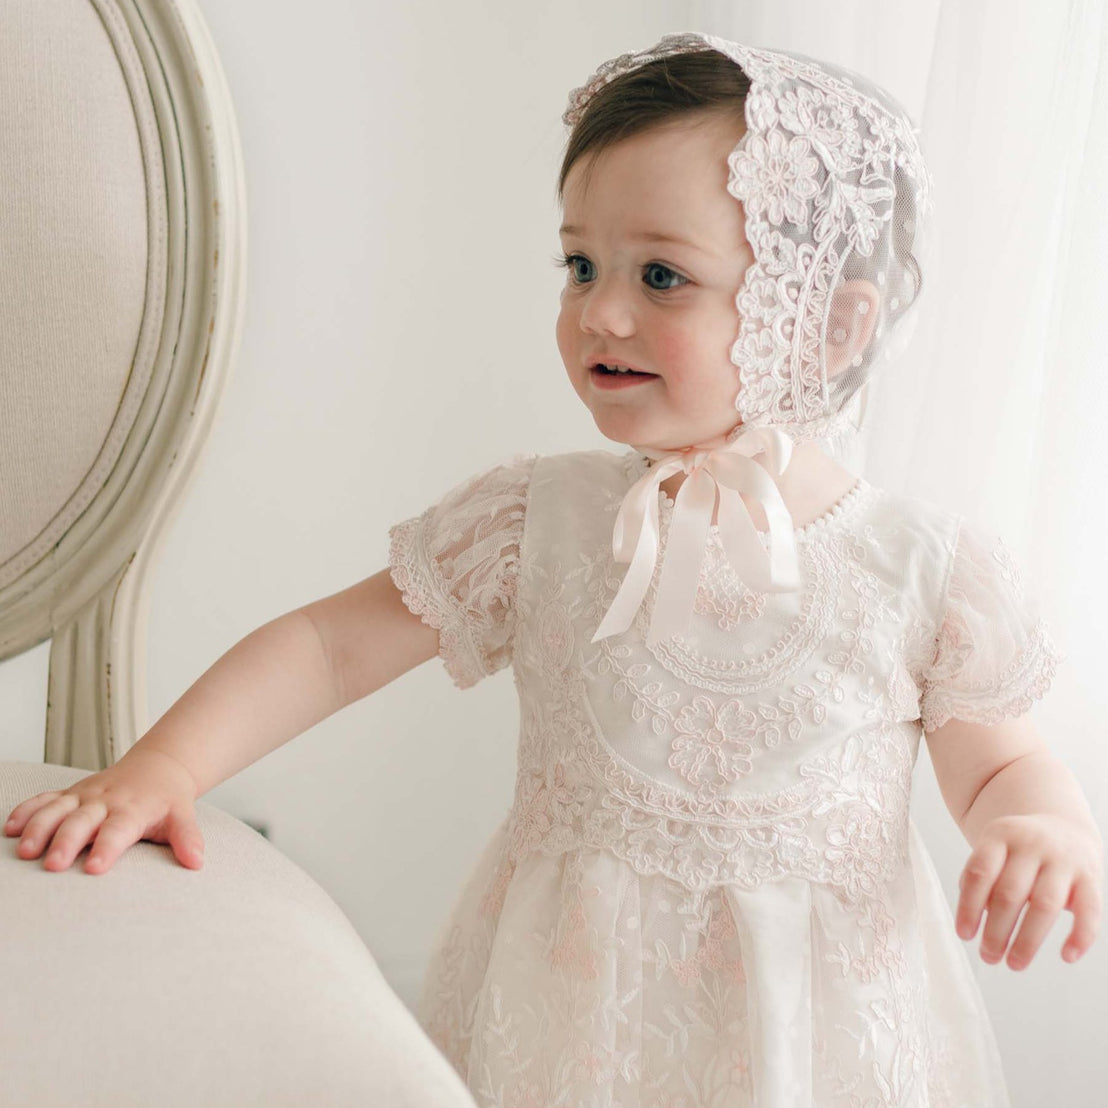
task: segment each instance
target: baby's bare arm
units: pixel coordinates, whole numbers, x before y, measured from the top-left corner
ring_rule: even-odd
[[[418,665],[436,656],[439,649],[439,633],[408,610],[387,569],[382,571],[344,591],[322,599],[300,609],[313,621],[325,650],[340,706],[362,699]]]
[[[1101,920],[1103,841],[1081,789],[1070,770],[1052,755],[1026,715],[991,727],[953,719],[927,735],[931,757],[946,804],[973,849],[962,874],[956,925],[961,938],[972,939],[977,932],[984,911],[989,912],[980,950],[984,961],[996,963],[1003,958],[1023,906],[1029,906],[1007,957],[1010,968],[1021,969],[1028,965],[1062,909],[1072,911],[1075,924],[1063,948],[1063,957],[1074,962],[1093,944]]]
[[[436,654],[439,635],[408,610],[386,569],[350,588],[283,615],[246,636],[199,678],[150,730],[139,745],[168,754],[187,767],[194,778],[198,796],[353,701],[361,699]]]
[[[45,865],[51,869],[66,869],[84,846],[96,839],[85,870],[103,873],[129,845],[143,837],[170,843],[182,864],[199,867],[201,844],[192,809],[195,798],[351,702],[365,696],[438,653],[438,633],[407,610],[386,569],[350,588],[281,616],[250,633],[213,664],[115,766],[87,778],[61,793],[42,793],[17,806],[5,827],[7,836],[21,835],[18,854],[35,859],[51,844]]]

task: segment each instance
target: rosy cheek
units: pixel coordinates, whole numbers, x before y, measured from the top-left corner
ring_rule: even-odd
[[[694,351],[695,342],[692,337],[679,334],[672,334],[659,337],[654,346],[660,363],[672,372],[679,369],[688,362]]]
[[[555,331],[556,343],[564,361],[569,365],[573,348],[573,321],[564,308],[559,314],[556,322]]]

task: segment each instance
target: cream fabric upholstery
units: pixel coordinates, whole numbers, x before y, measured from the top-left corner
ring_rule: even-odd
[[[93,5],[69,2],[4,4],[4,48],[0,68],[0,176],[9,205],[0,225],[2,236],[0,358],[4,379],[0,400],[0,474],[0,581],[5,582],[59,536],[96,492],[117,460],[142,392],[128,386],[143,314],[148,257],[144,167],[130,94],[110,39]],[[70,98],[57,94],[63,84],[84,93]]]
[[[214,807],[201,803],[197,811],[206,846],[205,867],[193,872],[177,865],[168,848],[142,842],[123,855],[108,875],[85,875],[80,860],[67,872],[53,873],[15,856],[15,839],[0,839],[0,1054],[0,1103],[7,1105],[81,1105],[90,1108],[233,1108],[317,1105],[407,1108],[474,1108],[460,1080],[389,987],[349,921],[321,888],[254,831]],[[39,791],[65,787],[87,773],[79,769],[0,761],[0,822],[17,802]]]

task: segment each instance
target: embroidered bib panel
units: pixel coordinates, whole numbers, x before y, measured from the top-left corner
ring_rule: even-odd
[[[828,515],[796,533],[804,588],[797,594],[755,594],[731,573],[716,532],[712,532],[689,631],[648,647],[644,636],[658,574],[636,623],[622,635],[590,641],[623,576],[609,547],[614,515],[635,470],[635,454],[598,466],[595,453],[539,458],[533,471],[520,560],[514,669],[522,709],[517,794],[510,821],[513,859],[535,850],[558,852],[584,846],[608,848],[642,874],[661,873],[694,890],[722,883],[748,888],[792,874],[827,885],[848,901],[870,894],[906,863],[910,781],[920,736],[920,682],[934,651],[939,612],[919,598],[939,598],[953,551],[955,520],[942,528],[913,526],[919,514],[901,515],[889,495],[862,481]],[[661,521],[663,550],[672,504],[663,500]],[[904,588],[905,564],[921,578],[911,591]]]

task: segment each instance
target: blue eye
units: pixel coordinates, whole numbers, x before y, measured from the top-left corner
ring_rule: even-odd
[[[570,279],[576,284],[588,283],[589,278],[581,273],[581,265],[591,268],[592,264],[587,258],[577,254],[561,255],[555,259],[555,264],[570,271]]]
[[[650,287],[658,291],[663,291],[671,288],[678,287],[682,284],[688,283],[687,279],[661,263],[649,263],[645,268],[646,272],[643,279],[647,279],[649,284],[648,274],[668,274],[670,278],[675,279],[675,283],[658,286],[651,284]],[[665,276],[660,279],[665,280]]]

